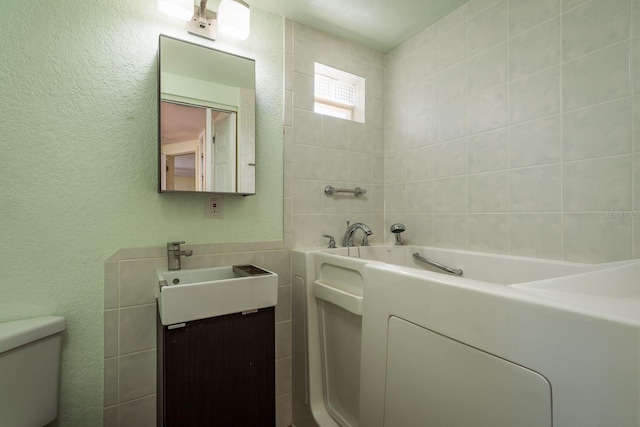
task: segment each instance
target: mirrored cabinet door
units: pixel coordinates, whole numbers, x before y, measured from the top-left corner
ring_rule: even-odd
[[[161,35],[159,53],[159,139],[158,144],[159,192],[198,192],[255,194],[255,62],[252,60]]]

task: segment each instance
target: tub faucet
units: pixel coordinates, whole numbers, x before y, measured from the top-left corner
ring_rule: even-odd
[[[336,249],[336,244],[334,236],[326,234],[323,234],[323,238],[324,237],[329,239],[328,248],[334,249],[335,247]]]
[[[193,252],[192,250],[181,250],[180,245],[186,243],[184,241],[180,242],[167,242],[168,270],[181,270],[181,256],[192,256]]]
[[[363,223],[356,223],[349,225],[349,222],[346,223],[348,227],[344,235],[342,243],[346,247],[354,246],[354,237],[356,230],[360,229],[364,232],[365,236],[363,237],[362,246],[369,246],[368,240],[368,236],[372,235],[373,233],[367,225]]]

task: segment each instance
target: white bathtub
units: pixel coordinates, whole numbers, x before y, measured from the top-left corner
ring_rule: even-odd
[[[331,250],[296,250],[293,254],[293,342],[294,426],[364,426],[470,425],[513,426],[640,426],[640,287],[636,278],[640,276],[640,264],[635,262],[589,265],[430,248],[383,246],[360,248],[360,259],[348,258],[346,248]],[[461,278],[442,273],[413,259],[414,252],[465,272]],[[348,255],[357,256],[357,249],[351,248]]]

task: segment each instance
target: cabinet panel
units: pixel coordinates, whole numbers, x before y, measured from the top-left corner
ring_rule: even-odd
[[[163,408],[159,414],[159,425],[168,427],[181,426],[267,427],[275,425],[275,345],[274,308],[270,307],[245,316],[240,313],[189,322],[184,327],[172,329],[159,324],[159,357],[158,398]]]

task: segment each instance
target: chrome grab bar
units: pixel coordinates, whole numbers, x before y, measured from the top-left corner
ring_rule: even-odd
[[[324,192],[327,197],[330,197],[334,195],[332,194],[339,193],[352,193],[356,196],[354,197],[359,197],[362,195],[366,194],[366,189],[360,188],[361,187],[357,187],[354,189],[344,189],[338,188],[331,186],[327,186],[324,188]]]
[[[426,258],[421,256],[419,252],[415,252],[417,253],[413,253],[413,257],[418,260],[422,262],[426,263],[430,265],[443,270],[449,273],[454,274],[460,276],[464,273],[462,269],[457,269],[451,268],[432,260]]]

